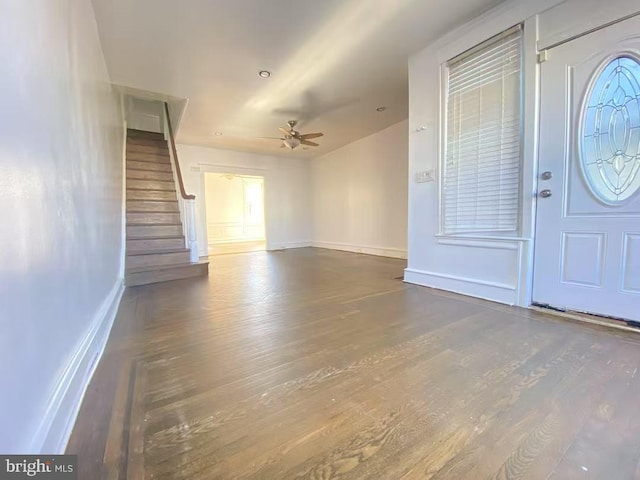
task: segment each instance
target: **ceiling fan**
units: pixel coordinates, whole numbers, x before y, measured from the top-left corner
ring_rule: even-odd
[[[295,120],[291,120],[287,122],[289,128],[279,127],[279,130],[283,133],[284,137],[261,137],[264,138],[276,139],[282,141],[281,148],[288,148],[292,150],[301,145],[316,147],[320,144],[308,140],[312,139],[322,137],[324,133],[319,133],[301,134],[294,129],[298,122]]]

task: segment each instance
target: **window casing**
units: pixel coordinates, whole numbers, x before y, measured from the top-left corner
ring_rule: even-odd
[[[446,110],[441,192],[441,229],[444,234],[518,232],[520,219],[522,154],[521,148],[522,126],[522,27],[517,26],[481,44],[447,63],[446,82]]]

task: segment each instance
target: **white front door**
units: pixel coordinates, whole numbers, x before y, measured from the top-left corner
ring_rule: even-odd
[[[541,104],[539,166],[533,302],[555,307],[640,321],[640,17],[634,17],[558,46],[548,52],[548,60],[541,65]]]

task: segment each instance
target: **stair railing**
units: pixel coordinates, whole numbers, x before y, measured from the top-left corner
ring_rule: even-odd
[[[183,227],[183,232],[185,240],[185,246],[190,252],[190,263],[196,263],[199,261],[199,257],[197,241],[195,203],[195,195],[187,195],[184,185],[176,148],[174,134],[170,118],[168,104],[164,101],[164,131],[165,137],[171,146],[169,150],[176,189],[179,193],[178,198],[179,209]]]

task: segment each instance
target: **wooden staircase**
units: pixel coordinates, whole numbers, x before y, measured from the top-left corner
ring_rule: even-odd
[[[168,146],[163,134],[128,129],[127,133],[126,158],[126,215],[127,219],[126,234],[126,286],[134,286],[185,278],[208,275],[208,261],[190,263],[189,250],[185,248],[185,241]]]

